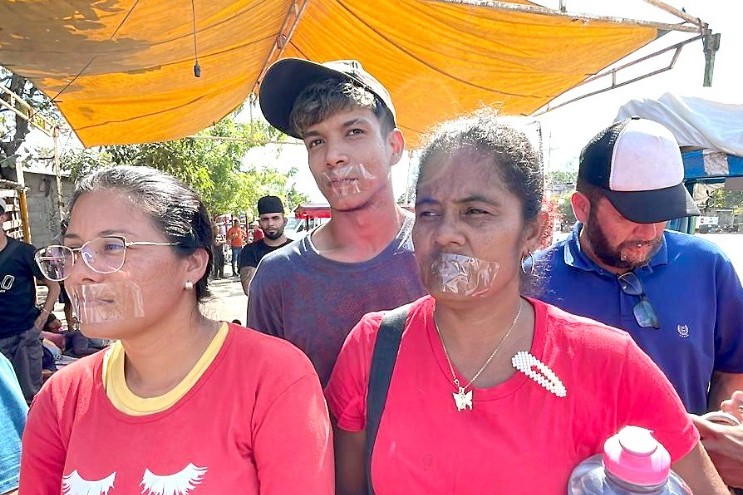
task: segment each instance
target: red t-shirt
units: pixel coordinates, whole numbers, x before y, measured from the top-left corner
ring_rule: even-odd
[[[186,494],[190,495],[255,494],[314,494],[331,495],[334,489],[331,436],[327,413],[318,378],[309,361],[300,351],[284,341],[232,325],[214,360],[192,388],[173,406],[161,412],[142,416],[130,416],[114,408],[107,396],[102,383],[103,352],[83,359],[57,372],[44,387],[32,405],[23,439],[20,490],[24,495],[61,494],[63,479],[66,495],[95,494]]]
[[[253,231],[253,242],[256,242],[264,238],[264,234],[261,228],[254,228]]]
[[[434,300],[428,295],[413,304],[404,332],[374,450],[371,475],[376,494],[475,494],[500,493],[512,495],[565,494],[569,475],[577,463],[602,450],[604,441],[627,424],[649,428],[677,461],[698,443],[698,434],[670,383],[625,332],[567,313],[536,300],[530,300],[536,312],[534,339],[530,353],[549,367],[566,386],[567,396],[560,399],[520,372],[493,388],[473,389],[473,410],[457,411],[452,396],[454,386],[443,348],[433,323]],[[354,433],[365,428],[368,375],[381,313],[372,313],[365,316],[347,337],[326,390],[329,407],[340,428]]]

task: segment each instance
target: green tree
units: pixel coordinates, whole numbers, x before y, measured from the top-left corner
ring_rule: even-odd
[[[727,190],[722,187],[711,192],[705,206],[710,209],[732,209],[737,215],[743,208],[743,191]]]
[[[565,228],[570,228],[577,221],[573,211],[570,199],[572,195],[572,190],[555,197],[551,200],[554,204],[554,210],[558,221],[558,225],[562,225]]]
[[[19,75],[15,74],[0,66],[0,84],[6,91],[0,91],[0,100],[19,111],[24,117],[9,109],[5,105],[0,105],[0,177],[10,180],[17,180],[15,172],[15,163],[22,151],[22,146],[31,129],[29,119],[33,120],[33,114],[41,116],[53,125],[61,125],[64,121],[49,99],[26,79]],[[29,106],[30,110],[24,106],[17,103],[8,91],[16,95]]]
[[[566,186],[574,186],[576,182],[577,176],[577,171],[557,170],[552,170],[546,174],[545,181],[546,185],[548,188],[561,185]]]
[[[242,170],[242,159],[250,148],[277,138],[277,131],[262,123],[243,124],[235,121],[234,113],[196,136],[165,142],[128,145],[105,146],[97,150],[85,150],[65,154],[62,158],[63,167],[71,171],[73,179],[80,177],[97,168],[120,164],[152,167],[175,176],[197,190],[212,214],[233,213],[248,213],[248,217],[253,218],[255,205],[261,196],[271,194],[282,197],[289,206],[306,200],[306,196],[298,192],[290,180],[297,172],[295,168],[287,174],[272,168],[253,168]]]

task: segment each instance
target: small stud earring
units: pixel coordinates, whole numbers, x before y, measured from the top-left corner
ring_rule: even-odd
[[[186,280],[185,284],[184,282],[184,289],[188,291],[193,290],[194,286],[193,282],[189,280]]]

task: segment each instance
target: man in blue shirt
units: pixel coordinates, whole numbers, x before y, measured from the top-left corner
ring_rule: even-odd
[[[669,130],[651,121],[634,118],[616,123],[597,135],[581,152],[577,187],[571,201],[578,222],[567,239],[535,255],[535,263],[545,276],[538,289],[540,298],[569,312],[588,317],[627,331],[664,372],[675,387],[688,411],[697,414],[719,409],[721,401],[730,397],[733,391],[743,388],[743,288],[728,258],[714,245],[694,236],[664,230],[668,219],[700,214],[683,184],[683,166],[678,145]]]
[[[21,437],[25,423],[28,409],[11,363],[0,353],[0,433],[0,484],[0,494],[16,493],[20,465]]]

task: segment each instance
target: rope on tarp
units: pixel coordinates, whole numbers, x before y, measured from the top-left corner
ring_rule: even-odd
[[[197,78],[201,76],[201,69],[198,60],[197,44],[196,35],[196,20],[195,7],[194,0],[191,0],[192,14],[192,29],[193,37],[194,55],[195,63],[193,68],[194,76]]]

